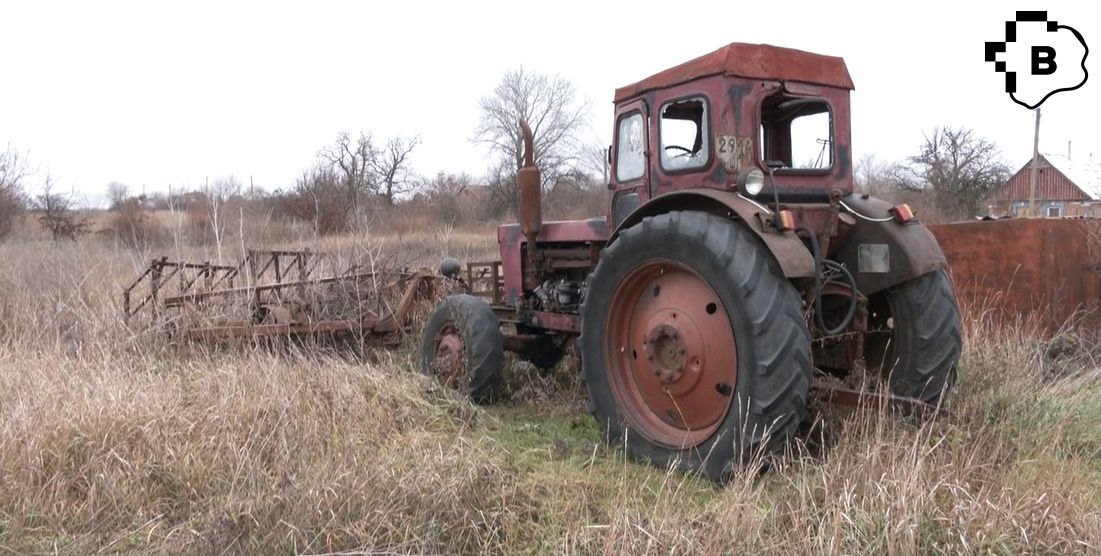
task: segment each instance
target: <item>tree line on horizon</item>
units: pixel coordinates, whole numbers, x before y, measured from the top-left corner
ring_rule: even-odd
[[[179,211],[187,215],[187,225],[196,242],[219,241],[234,214],[256,213],[268,219],[285,219],[299,223],[318,236],[344,233],[383,212],[407,205],[443,224],[458,225],[474,222],[496,222],[515,217],[518,202],[514,176],[522,158],[522,142],[516,122],[523,118],[534,124],[534,158],[541,169],[547,213],[560,217],[604,214],[608,173],[605,147],[585,139],[591,107],[569,80],[519,68],[507,71],[493,92],[478,100],[480,118],[471,140],[487,146],[492,154],[485,176],[442,172],[430,177],[415,175],[410,166],[422,141],[418,135],[392,137],[379,141],[368,131],[338,133],[332,143],[317,150],[314,164],[303,171],[293,184],[269,192],[245,188],[233,175],[215,179],[194,190],[133,195],[126,185],[113,181],[105,187],[111,215],[106,230],[127,244],[142,245],[154,240],[160,231],[149,213],[159,210]],[[901,161],[882,161],[870,155],[855,163],[854,176],[858,190],[893,201],[906,201],[917,206],[928,220],[941,221],[967,219],[979,213],[983,202],[1011,173],[995,143],[964,127],[936,127],[924,135],[917,153]],[[10,147],[0,153],[0,242],[10,236],[16,222],[31,216],[54,241],[73,240],[90,231],[74,193],[60,191],[51,175],[39,178],[24,154]],[[38,181],[37,191],[30,193],[33,181]]]

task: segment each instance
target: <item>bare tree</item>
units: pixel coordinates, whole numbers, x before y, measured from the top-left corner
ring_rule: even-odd
[[[488,171],[485,179],[489,192],[489,202],[484,215],[496,219],[506,214],[511,214],[513,218],[518,217],[518,199],[519,193],[515,181],[517,169],[510,159],[500,158]]]
[[[110,208],[114,209],[125,203],[130,197],[128,186],[118,181],[112,181],[107,184],[106,195],[110,203]]]
[[[408,138],[399,136],[390,139],[385,147],[367,159],[367,166],[376,178],[373,186],[374,192],[385,200],[388,205],[393,206],[397,196],[411,191],[414,183],[409,170],[409,157],[414,149],[421,143],[419,135]]]
[[[422,190],[427,195],[429,203],[438,219],[453,224],[459,223],[472,215],[473,209],[472,204],[477,203],[477,198],[470,199],[474,202],[467,201],[474,185],[474,179],[466,173],[454,174],[440,172],[434,178],[425,181]]]
[[[15,222],[25,210],[27,201],[25,193],[25,181],[30,173],[25,158],[17,151],[9,147],[0,153],[0,241],[2,241],[10,234]]]
[[[338,177],[345,192],[346,198],[353,212],[358,210],[360,197],[363,193],[375,191],[376,187],[371,165],[377,154],[371,135],[362,133],[355,139],[346,131],[338,134],[334,143],[318,152],[318,157],[323,165]]]
[[[592,174],[591,170],[576,167],[560,177],[544,196],[544,209],[545,217],[552,219],[568,219],[587,218],[604,214],[608,203],[608,191],[605,184],[599,182],[601,176]]]
[[[900,182],[903,187],[933,196],[935,205],[942,215],[951,219],[969,218],[979,213],[982,200],[1007,180],[1010,175],[1010,169],[1004,162],[996,145],[992,142],[977,136],[974,131],[966,128],[938,127],[926,136],[918,154],[911,157],[908,176]]]
[[[594,177],[599,180],[601,184],[607,185],[609,182],[609,172],[608,149],[597,142],[592,141],[586,143],[581,146],[579,160],[579,168],[587,174]]]
[[[896,198],[900,192],[906,190],[911,185],[909,169],[901,163],[882,160],[869,153],[854,164],[854,185],[856,191],[889,200]]]
[[[187,204],[187,214],[193,239],[200,243],[211,243],[215,245],[218,255],[218,260],[222,261],[222,247],[234,208],[242,204],[241,192],[242,188],[241,183],[233,176],[225,176],[209,181],[197,192],[192,193]]]
[[[534,159],[541,169],[544,188],[548,188],[567,172],[577,157],[580,150],[579,134],[585,127],[590,106],[588,101],[580,100],[575,86],[566,79],[530,72],[521,67],[506,72],[492,95],[484,97],[479,101],[481,118],[475,133],[475,140],[488,145],[505,160],[509,161],[514,172],[521,164],[523,155],[522,138],[518,123],[523,117],[530,124],[534,137]]]
[[[34,207],[39,213],[38,219],[41,226],[51,233],[51,238],[55,242],[65,239],[74,241],[87,231],[87,223],[80,218],[74,206],[75,192],[67,194],[58,193],[55,189],[55,181],[47,175],[44,182],[42,193],[35,198]]]
[[[475,182],[474,178],[466,173],[452,174],[443,172],[439,172],[434,178],[426,181],[423,189],[430,199],[447,198],[456,199],[469,191]]]
[[[351,207],[346,201],[340,178],[335,172],[324,166],[320,165],[303,172],[297,181],[294,190],[285,196],[284,210],[293,218],[311,223],[317,235],[327,235],[341,233],[347,230],[350,218]]]

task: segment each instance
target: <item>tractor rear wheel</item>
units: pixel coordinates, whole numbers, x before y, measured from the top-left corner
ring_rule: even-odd
[[[869,333],[866,340],[865,359],[870,369],[879,369],[888,381],[893,395],[913,398],[935,405],[950,387],[956,376],[956,368],[962,349],[959,308],[946,272],[941,270],[911,280],[901,285],[871,297],[869,301]]]
[[[495,400],[499,391],[503,365],[503,340],[498,319],[489,306],[482,300],[466,294],[448,296],[439,304],[424,330],[420,354],[421,372],[435,377],[448,386],[467,392],[475,402],[487,403]]]
[[[593,412],[610,442],[624,442],[631,457],[665,467],[674,466],[721,482],[737,465],[747,463],[755,456],[781,447],[803,419],[811,374],[810,336],[802,314],[800,295],[782,274],[773,256],[754,234],[735,222],[712,214],[684,211],[650,217],[626,230],[601,253],[582,308],[581,341],[582,366]]]

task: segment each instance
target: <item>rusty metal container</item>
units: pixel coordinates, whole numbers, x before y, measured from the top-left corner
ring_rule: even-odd
[[[949,263],[952,282],[965,319],[989,319],[997,323],[1028,322],[1051,334],[1073,317],[1094,330],[1101,330],[1101,319],[1098,314],[1101,303],[1101,252],[1101,220],[1085,219],[1014,219],[935,225],[930,227],[941,246]]]

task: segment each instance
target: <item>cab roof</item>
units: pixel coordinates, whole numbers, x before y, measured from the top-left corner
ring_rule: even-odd
[[[615,90],[615,101],[619,102],[646,92],[688,82],[698,78],[720,74],[754,79],[789,80],[853,90],[854,87],[843,58],[829,56],[764,44],[732,43],[715,51],[666,70],[635,83]]]

